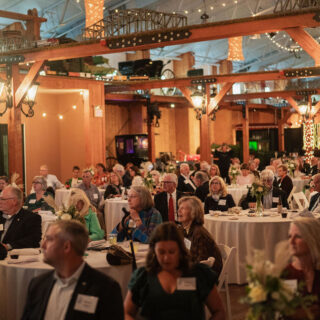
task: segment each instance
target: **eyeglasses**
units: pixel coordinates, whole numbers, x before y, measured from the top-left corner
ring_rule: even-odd
[[[16,199],[14,197],[6,198],[4,198],[0,197],[0,201],[7,201],[5,200]]]
[[[220,185],[220,182],[212,182],[211,185]]]

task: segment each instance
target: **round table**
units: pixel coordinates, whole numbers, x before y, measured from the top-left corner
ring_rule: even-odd
[[[303,191],[304,186],[308,184],[310,181],[310,179],[293,178],[292,177],[293,186],[297,187],[296,188],[295,193]]]
[[[53,269],[52,267],[42,262],[42,255],[39,255],[39,261],[19,264],[8,264],[7,260],[0,261],[0,320],[16,320],[21,319],[26,300],[28,286],[32,278]],[[116,280],[119,284],[122,290],[123,299],[125,297],[127,290],[127,286],[131,276],[132,270],[131,264],[122,266],[110,266],[106,260],[106,253],[100,252],[88,251],[88,256],[85,257],[85,261],[91,266]],[[140,258],[137,262],[139,267],[143,265],[145,260],[144,258]]]
[[[58,208],[63,207],[61,206],[68,207],[68,201],[70,196],[71,190],[72,189],[67,189],[61,188],[63,189],[57,189],[55,192],[55,202]],[[106,189],[98,189],[102,197],[103,198],[105,190]]]
[[[248,187],[246,185],[244,186],[237,186],[230,185],[232,186],[227,186],[227,190],[229,194],[231,194],[236,205],[237,207],[238,205],[240,200],[243,195],[247,195],[248,191]]]
[[[124,214],[122,210],[122,208],[126,208],[127,210],[129,209],[128,202],[127,200],[123,200],[120,198],[113,198],[105,200],[104,213],[106,232],[107,234],[111,233],[111,232],[121,220]]]
[[[272,216],[258,217],[238,216],[238,220],[229,220],[234,217],[226,216],[215,216],[205,215],[205,221],[204,226],[210,233],[218,244],[224,244],[230,247],[236,247],[235,261],[230,264],[233,266],[229,273],[229,283],[243,284],[246,283],[246,260],[247,256],[253,252],[253,249],[263,249],[266,253],[266,258],[272,261],[274,260],[275,250],[276,244],[288,238],[288,232],[291,219],[288,218],[284,219],[280,216],[270,217]]]

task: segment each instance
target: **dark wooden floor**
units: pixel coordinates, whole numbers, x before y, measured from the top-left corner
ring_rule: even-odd
[[[241,297],[245,296],[245,285],[229,285],[229,290],[230,294],[231,304],[232,320],[244,320],[246,316],[246,314],[248,310],[248,306],[241,303],[238,301],[242,298]],[[223,300],[225,304],[225,308],[226,308],[226,304],[225,293],[221,291],[221,295]]]

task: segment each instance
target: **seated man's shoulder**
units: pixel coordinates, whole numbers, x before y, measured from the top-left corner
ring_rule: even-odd
[[[26,209],[21,208],[21,209],[18,213],[22,218],[36,220],[41,220],[41,216],[39,214],[35,213],[32,212]]]

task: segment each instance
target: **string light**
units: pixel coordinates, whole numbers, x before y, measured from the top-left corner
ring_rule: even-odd
[[[45,117],[48,115],[46,113],[42,113],[42,116]]]
[[[59,119],[62,120],[63,119],[63,115],[59,114],[61,115],[58,115]]]
[[[307,119],[304,124],[303,129],[304,137],[304,146],[306,158],[307,163],[311,163],[311,160],[313,156],[314,140],[314,130],[313,119]]]
[[[282,45],[275,40],[273,39],[279,32],[280,31],[276,31],[272,38],[269,33],[265,33],[266,37],[279,48],[285,51],[290,52],[300,52],[304,50],[299,46],[299,48],[289,48]],[[286,36],[287,35],[284,35],[284,39]],[[318,38],[319,40],[320,38],[320,37]]]
[[[78,106],[74,105],[72,107],[74,110],[78,108],[76,107]]]

